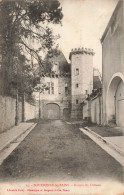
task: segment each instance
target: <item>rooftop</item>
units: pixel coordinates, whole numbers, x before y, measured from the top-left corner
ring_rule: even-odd
[[[101,43],[103,43],[104,40],[109,29],[109,28],[114,20],[116,15],[118,11],[118,10],[123,2],[123,0],[119,0],[115,8],[111,17],[105,30],[103,34],[101,39]]]

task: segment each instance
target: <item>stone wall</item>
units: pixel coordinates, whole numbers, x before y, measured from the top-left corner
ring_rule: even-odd
[[[9,128],[10,128],[15,125],[15,113],[16,109],[15,104],[16,106],[16,100],[10,97],[4,97],[0,96],[0,132]]]
[[[98,124],[102,124],[102,98],[103,97],[99,96],[98,97],[93,99],[91,102],[91,122],[94,123]]]
[[[15,125],[16,108],[16,99],[9,97],[4,97],[0,96],[0,132],[1,132],[5,130],[9,129]],[[25,103],[25,112],[26,120],[32,119],[37,117],[36,107],[29,104],[30,103]],[[22,104],[23,103],[19,102],[19,124],[22,120]]]

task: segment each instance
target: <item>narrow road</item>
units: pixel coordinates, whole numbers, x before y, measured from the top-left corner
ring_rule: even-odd
[[[54,180],[59,181],[73,180],[94,179],[112,179],[117,180],[123,182],[123,167],[96,144],[88,137],[81,132],[77,126],[73,125],[69,125],[62,121],[58,120],[45,120],[47,121],[40,120],[36,126],[25,139],[11,154],[3,163],[0,167],[0,181],[19,181],[17,180],[29,181],[33,180],[52,181]]]

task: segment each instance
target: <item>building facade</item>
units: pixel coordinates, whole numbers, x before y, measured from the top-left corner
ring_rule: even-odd
[[[42,77],[41,83],[47,84],[48,90],[44,90],[42,94],[41,92],[39,99],[40,97],[39,107],[40,105],[40,117],[44,119],[61,119],[70,118],[70,113],[71,87],[71,83],[70,66],[64,56],[62,52],[60,50],[59,54],[55,55],[53,55],[53,57],[46,56],[48,65],[50,62],[50,65],[49,70],[51,67],[51,69],[47,74]]]
[[[48,90],[47,90],[42,93],[41,93],[39,98],[40,100],[39,104],[40,110],[40,117],[44,119],[60,119],[75,118],[79,119],[80,117],[82,120],[82,103],[83,99],[87,96],[87,94],[92,92],[93,88],[93,57],[94,53],[93,50],[92,50],[85,48],[78,48],[80,49],[75,49],[70,52],[70,54],[69,58],[71,62],[72,63],[68,64],[63,54],[61,52],[59,57],[51,58],[50,59],[52,62],[52,67],[51,72],[45,75],[42,79],[41,83],[43,83],[47,84],[48,88]]]
[[[70,94],[71,96],[70,87],[70,75],[68,74],[61,74],[63,75],[57,74],[51,74],[50,76],[46,77],[43,78],[45,84],[46,83],[47,83],[49,88],[48,90],[44,91],[44,93],[40,95],[40,100],[41,114],[41,118],[46,119],[61,119],[70,118]]]
[[[120,0],[117,5],[107,26],[103,35],[101,39],[102,47],[102,68],[103,88],[103,123],[104,125],[111,124],[115,124],[119,126],[124,126],[124,1]]]

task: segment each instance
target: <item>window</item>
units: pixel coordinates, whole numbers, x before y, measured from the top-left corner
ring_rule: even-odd
[[[79,68],[76,68],[75,71],[75,75],[79,75]]]
[[[79,86],[78,82],[76,85],[76,88],[80,87]]]
[[[48,94],[54,94],[54,83],[52,82],[47,82],[48,88]]]
[[[78,99],[76,99],[76,104],[78,104]]]
[[[65,87],[69,86],[68,85],[68,83],[65,83]]]
[[[68,83],[65,83],[65,95],[68,95],[69,93]]]
[[[50,94],[50,82],[47,82],[48,86],[48,94]]]
[[[54,84],[55,83],[51,82],[51,93],[54,94]]]

